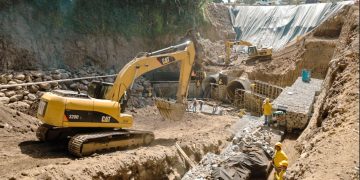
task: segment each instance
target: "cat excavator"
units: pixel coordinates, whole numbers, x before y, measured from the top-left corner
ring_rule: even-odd
[[[155,103],[158,108],[160,113],[165,119],[176,120],[180,120],[185,112],[189,82],[195,55],[195,51],[194,44],[190,41],[184,43],[149,53],[143,53],[138,55],[121,69],[113,83],[94,82],[89,85],[87,94],[79,92],[63,90],[55,90],[46,93],[41,97],[38,108],[37,116],[43,123],[37,130],[36,135],[40,141],[52,141],[64,139],[68,139],[68,151],[72,154],[78,157],[87,156],[99,151],[126,148],[132,146],[148,145],[154,140],[154,136],[153,132],[127,129],[132,127],[133,123],[133,119],[132,115],[124,113],[125,104],[127,101],[128,91],[132,86],[136,78],[147,72],[163,67],[176,62],[180,62],[180,75],[176,98],[176,102],[172,102],[159,98],[155,99]]]
[[[227,40],[225,42],[225,51],[226,55],[225,60],[225,64],[229,66],[230,62],[231,49],[234,45],[238,45],[247,46],[248,48],[248,52],[247,50],[248,57],[246,61],[247,63],[258,60],[271,60],[272,52],[272,48],[258,48],[250,43],[251,42],[241,40],[237,41]]]

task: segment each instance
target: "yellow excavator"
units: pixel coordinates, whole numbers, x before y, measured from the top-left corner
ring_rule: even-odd
[[[88,94],[78,92],[63,90],[55,90],[46,93],[42,96],[38,107],[37,116],[43,123],[37,130],[36,134],[39,140],[44,141],[51,141],[63,139],[69,140],[68,145],[68,149],[70,153],[78,157],[87,156],[99,151],[123,148],[132,146],[147,145],[151,143],[154,139],[154,132],[125,129],[133,127],[133,119],[132,115],[123,113],[128,96],[127,90],[131,89],[132,85],[136,78],[147,72],[163,67],[176,62],[180,62],[180,75],[176,102],[172,102],[158,98],[155,101],[161,115],[166,119],[180,120],[185,112],[189,82],[195,55],[195,51],[194,44],[190,41],[150,53],[143,53],[135,58],[123,67],[117,76],[114,83],[93,82],[89,86]]]
[[[258,48],[250,43],[251,42],[241,40],[237,41],[227,40],[225,42],[225,51],[226,55],[225,60],[225,65],[229,65],[230,63],[231,48],[235,45],[239,45],[246,46],[248,47],[247,55],[248,53],[248,59],[245,61],[248,62],[258,60],[271,60],[272,52],[272,48]]]

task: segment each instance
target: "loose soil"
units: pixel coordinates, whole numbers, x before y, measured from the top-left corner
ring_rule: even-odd
[[[36,119],[16,111],[1,106],[0,108],[4,113],[0,113],[1,118],[5,127],[0,129],[1,133],[1,139],[0,144],[1,148],[0,155],[3,159],[0,163],[0,178],[9,178],[13,177],[19,179],[28,178],[33,179],[46,178],[61,179],[74,178],[79,179],[102,178],[110,179],[125,178],[139,178],[156,179],[179,178],[188,170],[189,166],[179,154],[175,147],[176,141],[189,156],[192,160],[199,161],[204,154],[208,152],[218,153],[231,137],[231,125],[238,119],[231,116],[215,116],[192,113],[186,113],[183,121],[172,122],[162,120],[155,107],[149,107],[138,109],[133,113],[135,121],[134,129],[152,130],[155,133],[156,139],[149,147],[140,147],[132,149],[113,152],[106,152],[103,154],[96,154],[90,157],[76,159],[66,152],[66,142],[48,143],[37,142],[33,127],[20,129],[17,128],[30,126],[39,122]],[[10,122],[16,122],[19,124],[10,124]]]

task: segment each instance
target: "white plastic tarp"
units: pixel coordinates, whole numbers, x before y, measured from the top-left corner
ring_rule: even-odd
[[[276,6],[239,6],[229,7],[229,10],[232,24],[237,36],[235,39],[248,41],[256,45],[264,47],[271,47],[275,50],[279,49],[289,42],[296,38],[297,36],[301,36],[310,31],[348,4],[352,3],[350,0],[337,3],[328,3],[308,4],[298,5]]]

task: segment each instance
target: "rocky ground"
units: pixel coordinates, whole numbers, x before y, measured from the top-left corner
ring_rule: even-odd
[[[230,140],[232,130],[231,126],[239,119],[232,116],[214,116],[197,113],[186,113],[183,121],[175,122],[163,121],[155,107],[149,107],[138,109],[133,113],[135,121],[134,129],[139,129],[150,130],[154,132],[156,137],[155,142],[148,147],[143,147],[127,150],[94,155],[91,157],[76,159],[66,152],[66,143],[42,143],[36,140],[34,131],[39,122],[35,118],[0,105],[1,126],[0,131],[1,137],[0,146],[2,147],[0,153],[2,160],[0,164],[0,179],[6,178],[21,179],[27,178],[34,179],[44,179],[48,178],[57,179],[83,179],[100,178],[117,179],[125,178],[168,179],[179,178],[186,172],[189,167],[174,146],[177,142],[192,160],[198,162],[207,152],[218,153],[227,143],[226,139]]]
[[[35,115],[35,111],[37,108],[37,103],[39,99],[44,92],[48,92],[55,89],[59,89],[76,91],[79,90],[86,93],[88,89],[88,85],[93,81],[100,81],[113,83],[116,77],[117,76],[102,78],[86,79],[74,81],[58,82],[46,82],[43,81],[64,80],[96,76],[109,75],[116,75],[115,71],[113,70],[106,72],[99,70],[99,67],[93,66],[86,66],[75,72],[73,72],[63,69],[57,69],[45,71],[22,71],[18,72],[14,71],[9,71],[4,73],[0,73],[0,102],[11,108],[31,115]],[[134,84],[131,93],[131,98],[128,104],[129,107],[144,107],[147,105],[153,105],[152,97],[147,93],[152,91],[152,84],[143,77],[139,77]],[[27,83],[37,83],[40,82],[44,82],[40,84],[24,86],[17,86],[9,88],[1,88],[1,85],[13,85]]]

